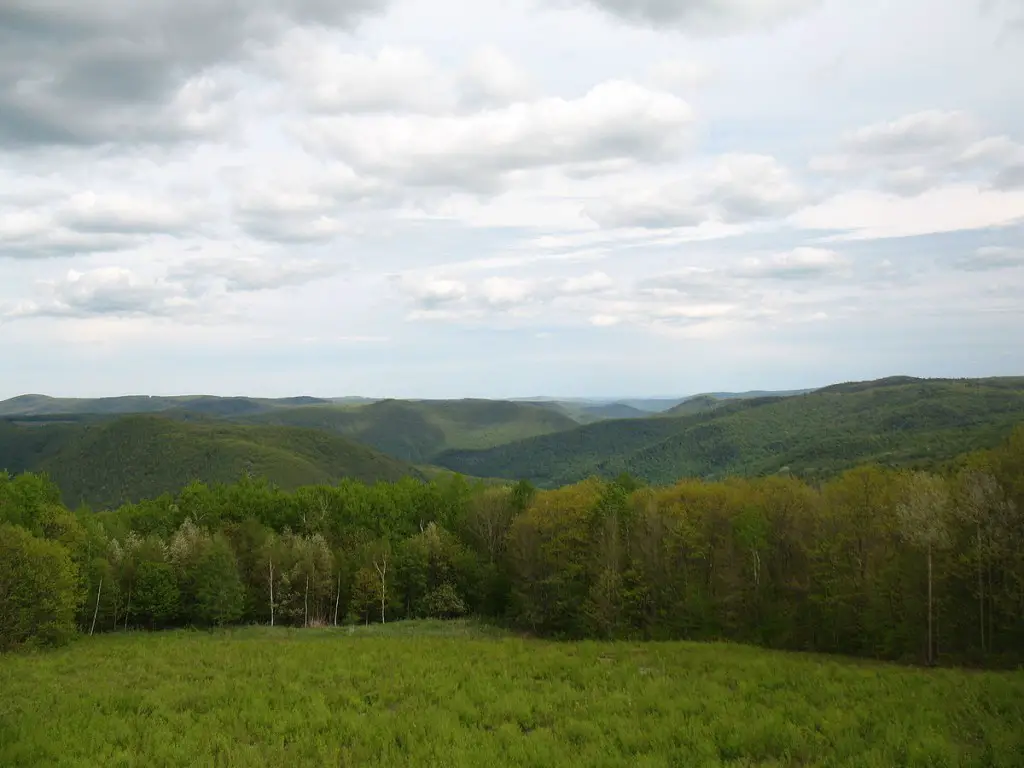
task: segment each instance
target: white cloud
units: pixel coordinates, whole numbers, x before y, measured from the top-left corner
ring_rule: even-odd
[[[78,232],[117,234],[145,234],[178,233],[192,229],[205,218],[204,211],[193,203],[183,202],[176,203],[124,193],[98,194],[94,191],[85,191],[74,195],[57,210],[56,219],[60,224]]]
[[[166,316],[180,314],[195,307],[195,298],[179,285],[144,277],[124,268],[109,267],[83,272],[69,270],[65,277],[48,285],[49,298],[39,302],[33,301],[22,302],[7,314],[11,317],[52,316],[87,317],[92,316]]]
[[[464,101],[473,106],[494,106],[535,99],[537,89],[531,77],[496,46],[488,45],[478,48],[472,55],[461,78],[460,84]]]
[[[697,61],[677,58],[670,58],[657,61],[647,71],[646,82],[654,88],[680,94],[689,93],[709,84],[714,79],[714,73],[708,65]]]
[[[797,226],[810,229],[835,230],[844,231],[836,239],[866,239],[910,236],[1003,226],[1024,221],[1024,192],[983,191],[974,186],[952,185],[933,189],[913,198],[865,190],[842,193],[817,205],[801,210],[789,219]]]
[[[765,278],[799,280],[818,278],[830,275],[846,273],[850,264],[849,260],[832,250],[810,247],[799,247],[791,251],[778,254],[766,259],[752,258],[743,262],[736,271],[737,275],[750,278]]]
[[[360,172],[415,186],[453,187],[474,190],[494,190],[511,172],[623,158],[652,161],[674,157],[686,145],[687,131],[694,118],[691,107],[679,97],[625,81],[606,81],[578,99],[547,98],[467,115],[388,117],[370,120],[353,117],[314,118],[294,128],[309,150],[334,153]]]
[[[482,281],[479,293],[485,303],[489,306],[495,308],[508,308],[525,304],[536,299],[537,285],[532,281],[506,277],[491,277]]]
[[[442,112],[454,108],[457,103],[457,95],[449,79],[421,49],[386,46],[373,55],[346,52],[343,48],[344,41],[326,31],[297,28],[287,35],[272,55],[272,65],[280,71],[288,96],[297,96],[302,104],[313,111],[330,113],[377,112]]]
[[[599,293],[615,288],[615,281],[603,272],[594,272],[583,276],[566,278],[560,285],[558,291],[562,294],[567,296]]]
[[[809,165],[812,170],[844,176],[852,179],[861,178],[874,183],[883,190],[906,196],[914,196],[944,184],[967,181],[1004,188],[1015,186],[1004,182],[1014,167],[1024,167],[1024,146],[1005,135],[985,136],[980,122],[966,112],[931,110],[909,114],[891,121],[873,124],[847,133],[840,141],[842,150],[837,153],[812,157]]]
[[[694,227],[710,221],[728,224],[741,223],[785,215],[795,210],[804,198],[803,192],[791,173],[775,159],[767,156],[734,153],[721,156],[708,168],[667,184],[651,185],[636,184],[632,188],[591,204],[586,210],[594,221],[605,227],[638,227],[656,229],[663,228]]]

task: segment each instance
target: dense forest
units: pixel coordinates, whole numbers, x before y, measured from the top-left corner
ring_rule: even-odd
[[[994,447],[1024,418],[1024,379],[926,380],[903,378],[835,385],[809,393],[702,395],[645,415],[625,403],[594,409],[605,416],[633,412],[632,417],[610,419],[581,413],[579,403],[527,403],[488,400],[335,402],[308,398],[271,399],[206,397],[166,398],[129,397],[78,401],[25,396],[0,403],[0,471],[45,473],[59,486],[66,506],[109,507],[175,492],[194,479],[210,484],[232,482],[247,472],[286,490],[349,479],[371,483],[408,477],[426,479],[454,472],[495,482],[526,480],[541,488],[556,488],[594,477],[610,480],[626,472],[644,483],[668,485],[685,476],[717,481],[732,476],[792,475],[811,483],[824,481],[847,469],[872,462],[887,467],[931,470],[962,452]]]
[[[248,426],[212,420],[186,421],[155,415],[129,415],[107,420],[93,416],[22,417],[16,422],[0,420],[0,470],[45,473],[56,483],[66,504],[74,506],[110,507],[180,489],[193,480],[215,483],[231,482],[245,474],[264,478],[289,490],[305,485],[330,484],[347,477],[367,482],[425,476],[420,470],[395,458],[326,431],[288,427]]]
[[[1024,379],[927,380],[897,378],[837,385],[790,397],[694,398],[654,418],[606,421],[479,450],[450,450],[434,458],[434,463],[468,475],[527,480],[541,487],[556,487],[596,476],[611,479],[624,472],[650,483],[669,484],[684,476],[718,479],[737,474],[752,476],[788,472],[814,482],[863,463],[927,469],[964,451],[992,447],[1024,419]]]
[[[960,457],[933,473],[863,465],[816,485],[787,475],[710,482],[691,479],[660,487],[645,486],[624,475],[610,481],[593,478],[553,491],[536,490],[526,482],[492,487],[457,476],[367,484],[352,480],[285,491],[251,477],[229,484],[191,484],[179,492],[101,512],[67,510],[54,483],[38,474],[0,475],[0,648],[64,642],[79,633],[250,623],[302,626],[476,614],[546,637],[731,639],[777,648],[831,652],[892,660],[996,665],[1021,660],[1024,639],[1024,427],[997,446]]]

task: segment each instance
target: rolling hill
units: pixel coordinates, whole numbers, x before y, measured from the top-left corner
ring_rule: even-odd
[[[267,411],[277,408],[324,404],[331,401],[312,397],[294,397],[274,399],[241,397],[223,397],[204,395],[192,395],[168,397],[139,395],[102,398],[55,398],[43,395],[29,394],[0,401],[0,417],[11,416],[70,414],[119,415],[154,413],[182,410],[217,417],[229,417]]]
[[[321,431],[289,427],[247,426],[218,422],[189,422],[153,415],[134,415],[115,419],[81,418],[58,422],[0,419],[0,470],[46,472],[58,484],[67,504],[87,503],[93,506],[110,506],[175,491],[195,480],[212,483],[234,481],[247,472],[286,488],[334,482],[348,476],[368,482],[424,476],[419,469],[334,434]]]
[[[113,417],[129,414],[156,414],[186,421],[225,420],[242,424],[310,428],[335,433],[411,463],[430,463],[434,456],[446,450],[480,449],[572,428],[581,423],[555,405],[494,400],[369,400],[355,397],[334,401],[308,397],[274,399],[202,396],[162,397],[135,396],[79,400],[51,398],[39,395],[26,395],[0,402],[0,418],[50,417],[51,422],[83,417]],[[632,409],[616,410],[623,417]]]
[[[876,381],[842,384],[805,394],[782,397],[753,397],[698,403],[698,412],[652,419],[605,421],[484,450],[445,452],[434,461],[454,471],[483,476],[528,480],[545,487],[574,482],[591,475],[611,477],[626,471],[648,482],[667,483],[686,476],[717,478],[732,474],[757,475],[788,471],[814,479],[869,460],[902,466],[935,463],[972,449],[994,445],[1016,424],[1024,421],[1024,378],[975,380],[925,380],[900,377]]]
[[[470,450],[487,448],[535,436],[559,432],[576,427],[578,423],[565,413],[543,405],[489,400],[416,401],[385,400],[358,406],[308,406],[299,408],[277,409],[243,418],[246,423],[314,428],[339,434],[405,461],[416,463],[433,463],[433,458],[446,450]]]

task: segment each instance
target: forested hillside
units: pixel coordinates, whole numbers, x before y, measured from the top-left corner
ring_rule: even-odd
[[[386,400],[356,407],[318,406],[274,410],[245,418],[250,423],[297,426],[321,429],[340,434],[405,461],[416,463],[432,463],[434,457],[448,449],[482,449],[534,436],[548,434],[579,426],[570,416],[555,409],[535,404],[487,400],[415,401]]]
[[[576,482],[592,475],[610,478],[625,472],[652,483],[670,483],[682,477],[716,478],[731,475],[758,475],[789,471],[811,480],[869,461],[898,466],[931,466],[966,450],[990,447],[1006,436],[1015,424],[1024,422],[1024,379],[954,380],[898,379],[840,385],[792,397],[733,399],[726,401],[698,400],[696,413],[685,413],[687,402],[678,406],[683,415],[640,420],[608,421],[480,451],[452,451],[438,456],[435,462],[452,470],[480,476],[526,479],[546,488]]]
[[[394,458],[327,432],[295,428],[243,426],[218,422],[188,422],[157,416],[139,415],[107,420],[80,418],[57,423],[0,420],[0,470],[46,472],[56,483],[66,504],[107,507],[175,491],[196,480],[211,483],[233,482],[245,474],[263,477],[284,488],[355,478],[364,481],[395,480],[408,475],[421,477],[420,471]]]
[[[310,397],[295,397],[274,399],[241,397],[223,397],[203,395],[166,397],[156,396],[126,396],[103,398],[55,398],[42,395],[23,395],[0,402],[0,416],[79,415],[120,415],[167,412],[184,410],[189,412],[226,417],[265,411],[280,407],[289,407],[328,403],[326,400]]]
[[[553,491],[536,491],[526,483],[490,488],[454,475],[425,484],[411,479],[368,485],[353,481],[284,491],[254,479],[216,486],[194,483],[176,493],[106,512],[72,514],[60,505],[58,491],[37,475],[0,478],[0,648],[67,639],[78,627],[83,631],[254,623],[302,626],[472,614],[491,617],[534,634],[557,637],[731,639],[779,648],[843,653],[894,660],[1011,664],[1024,660],[1024,439],[1023,427],[995,449],[962,457],[943,473],[911,472],[864,466],[842,474],[818,488],[791,477],[681,482],[661,488],[639,487],[626,476],[610,483],[594,479]]]

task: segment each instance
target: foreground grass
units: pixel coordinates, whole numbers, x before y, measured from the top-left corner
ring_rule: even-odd
[[[771,652],[734,645],[597,643],[559,644],[516,638],[469,623],[418,623],[336,630],[241,629],[215,633],[181,632],[96,637],[55,653],[0,657],[0,766],[282,766],[286,765],[547,766],[1024,766],[1024,673],[977,673],[947,670],[920,670]]]

